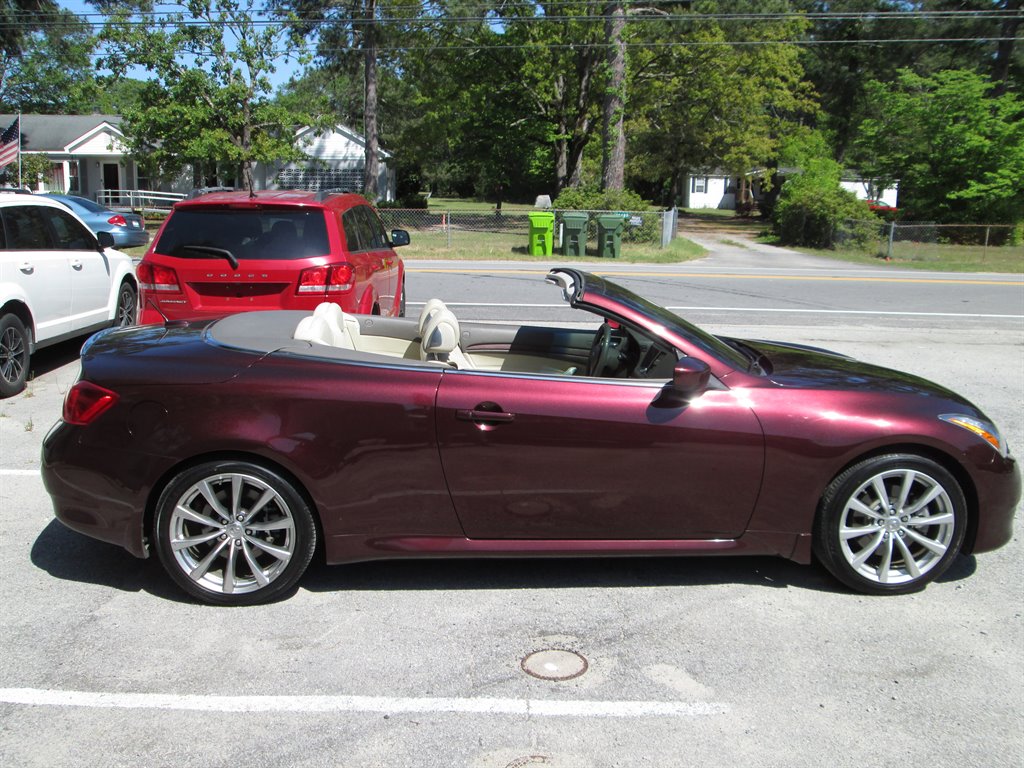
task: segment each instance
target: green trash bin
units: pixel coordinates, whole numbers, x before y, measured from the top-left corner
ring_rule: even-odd
[[[550,212],[532,212],[528,214],[530,228],[528,254],[533,255],[549,256],[553,254],[553,248],[554,214]]]
[[[582,257],[586,255],[586,249],[588,214],[584,212],[568,211],[561,214],[563,229],[562,243],[563,255]]]
[[[621,237],[625,222],[623,216],[617,213],[599,215],[597,220],[598,228],[598,257],[606,257],[615,258],[619,256],[621,251]]]

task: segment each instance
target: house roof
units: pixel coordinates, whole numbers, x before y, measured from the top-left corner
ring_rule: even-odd
[[[120,134],[121,116],[101,114],[81,115],[52,115],[22,114],[21,119],[21,131],[23,138],[22,150],[33,152],[65,152],[69,146],[93,133],[99,128],[106,125],[113,129],[114,133]],[[9,125],[18,116],[14,114],[0,114],[0,125]]]

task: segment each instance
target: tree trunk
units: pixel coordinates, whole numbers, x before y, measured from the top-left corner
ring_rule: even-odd
[[[366,22],[364,37],[365,68],[364,103],[364,135],[365,139],[364,196],[372,202],[376,202],[379,195],[378,183],[379,167],[378,159],[377,88],[377,54],[375,21],[376,9],[376,0],[365,0]]]
[[[1001,96],[1006,92],[1008,85],[1010,63],[1013,59],[1014,43],[1020,23],[1019,15],[1003,21],[1000,37],[1004,38],[998,43],[996,55],[993,65],[993,78],[996,82],[993,92],[993,96]],[[1004,0],[1002,6],[1004,10],[1020,11],[1024,3],[1020,0]]]
[[[625,102],[625,46],[623,38],[625,15],[623,3],[619,0],[613,0],[607,7],[605,19],[606,38],[608,43],[608,64],[610,75],[603,106],[602,183],[603,190],[622,190],[624,186],[625,140],[623,126]]]

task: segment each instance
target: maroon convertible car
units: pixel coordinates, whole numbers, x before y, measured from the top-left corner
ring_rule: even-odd
[[[71,528],[146,557],[154,549],[167,572],[187,592],[205,602],[238,606],[276,599],[294,587],[317,550],[331,563],[402,557],[771,554],[806,563],[815,555],[839,581],[873,594],[914,592],[941,574],[958,554],[989,551],[1008,542],[1020,489],[1020,472],[992,421],[960,396],[925,380],[803,346],[715,337],[605,279],[573,269],[555,269],[547,276],[571,306],[598,316],[597,329],[461,323],[440,300],[429,301],[418,319],[347,315],[331,303],[312,311],[252,312],[218,319],[109,330],[94,336],[82,351],[82,376],[67,395],[62,419],[44,439],[43,476],[58,518]]]

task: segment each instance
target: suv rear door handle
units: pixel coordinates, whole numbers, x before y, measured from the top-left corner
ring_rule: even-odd
[[[34,274],[34,265],[28,262],[23,262],[19,267],[20,271],[25,274]]]
[[[83,266],[83,262],[77,259],[71,262],[71,267],[77,271],[82,270]]]

